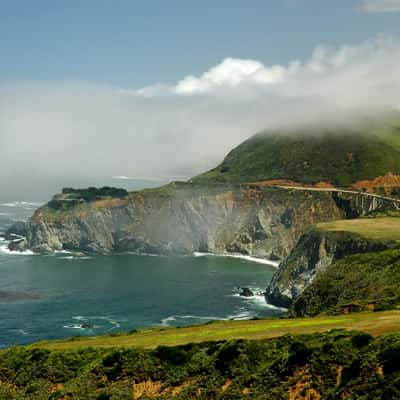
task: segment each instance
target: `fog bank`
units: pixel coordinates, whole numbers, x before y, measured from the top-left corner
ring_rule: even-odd
[[[342,122],[360,115],[369,115],[388,109],[398,109],[400,104],[400,42],[397,38],[380,37],[354,46],[344,46],[337,48],[317,47],[308,60],[294,60],[287,65],[264,65],[256,60],[226,59],[199,76],[188,75],[174,84],[158,84],[144,88],[121,88],[108,85],[79,82],[1,82],[0,87],[0,191],[4,192],[14,182],[47,182],[76,180],[88,182],[122,176],[158,181],[187,178],[213,166],[233,147],[257,131],[325,121]],[[114,179],[116,186],[123,179]]]

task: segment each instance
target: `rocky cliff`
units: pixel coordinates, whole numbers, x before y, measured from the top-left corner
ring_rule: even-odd
[[[27,228],[26,241],[17,243],[17,249],[27,247],[37,252],[50,252],[56,250],[73,250],[106,254],[127,251],[160,254],[189,254],[196,251],[220,253],[227,252],[239,253],[278,260],[286,258],[302,234],[316,223],[345,218],[350,214],[356,216],[384,205],[374,199],[364,198],[357,200],[357,195],[347,193],[299,190],[265,187],[254,185],[223,187],[200,187],[188,184],[170,184],[163,188],[133,192],[122,198],[112,198],[74,204],[67,207],[54,207],[54,200],[36,211]]]
[[[344,232],[328,232],[313,229],[303,235],[289,256],[280,266],[279,271],[275,274],[266,291],[266,298],[269,303],[278,306],[287,308],[291,306],[296,299],[309,287],[317,276],[326,270],[336,261],[353,254],[381,251],[389,247],[391,243],[375,240],[365,238],[357,234]]]
[[[122,252],[129,251],[162,254],[178,253],[188,254],[196,251],[240,253],[281,260],[287,257],[301,235],[316,223],[346,218],[354,218],[377,209],[399,207],[392,200],[352,190],[337,190],[337,186],[349,188],[356,181],[374,179],[389,173],[400,174],[400,150],[370,133],[365,134],[364,127],[353,128],[335,127],[317,127],[287,132],[272,132],[255,135],[232,150],[218,167],[186,182],[176,182],[157,189],[129,193],[124,190],[111,187],[79,189],[66,188],[46,205],[36,211],[26,229],[26,239],[11,242],[9,246],[18,249],[29,248],[38,252],[47,252],[64,249],[102,253]],[[268,186],[276,180],[290,181],[297,187]]]

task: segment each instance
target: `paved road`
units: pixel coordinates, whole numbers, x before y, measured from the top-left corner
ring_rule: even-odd
[[[368,197],[372,197],[385,200],[394,202],[395,203],[399,206],[400,206],[400,200],[398,199],[367,192],[355,191],[345,189],[331,188],[312,188],[306,187],[284,186],[279,186],[281,185],[277,186],[277,187],[285,189],[290,189],[308,191],[315,191],[336,192],[354,194],[360,195]]]

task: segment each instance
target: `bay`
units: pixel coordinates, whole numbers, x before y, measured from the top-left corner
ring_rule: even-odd
[[[93,335],[123,331],[153,326],[184,326],[219,319],[245,319],[278,315],[283,311],[266,304],[263,294],[276,268],[240,259],[210,256],[194,257],[162,257],[127,254],[107,256],[80,255],[69,253],[59,253],[51,255],[32,255],[8,254],[3,241],[0,245],[0,347],[6,347],[12,345],[29,343],[40,340],[61,338],[79,335]],[[10,202],[0,204],[0,232],[5,230],[15,220],[28,218],[38,204],[27,202]],[[249,287],[256,295],[249,298],[239,296],[239,287]]]

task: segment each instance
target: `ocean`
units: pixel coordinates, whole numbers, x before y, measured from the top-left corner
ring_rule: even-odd
[[[282,310],[267,304],[262,294],[275,271],[275,267],[254,262],[250,259],[236,258],[197,254],[192,256],[166,257],[125,254],[108,256],[94,255],[81,256],[62,252],[51,255],[36,255],[29,252],[22,254],[8,251],[2,234],[15,220],[26,220],[40,204],[26,201],[0,203],[0,347],[30,343],[41,340],[61,338],[81,335],[94,335],[124,331],[153,326],[181,326],[221,319],[248,319],[282,314]],[[239,287],[248,287],[256,294],[252,297],[246,298],[239,296]]]

